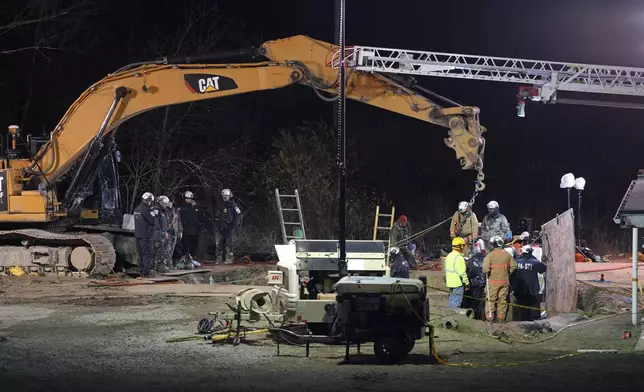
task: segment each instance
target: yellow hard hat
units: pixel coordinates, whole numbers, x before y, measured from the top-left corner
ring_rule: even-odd
[[[459,237],[455,237],[452,241],[452,245],[453,247],[458,246],[465,246],[466,244],[463,238]]]

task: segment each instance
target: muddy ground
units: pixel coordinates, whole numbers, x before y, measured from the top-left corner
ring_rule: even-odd
[[[551,339],[537,343],[553,335],[548,333],[531,336],[513,323],[493,327],[505,331],[503,337],[525,343],[505,343],[487,335],[485,323],[456,316],[460,328],[454,331],[441,328],[446,298],[441,292],[432,293],[432,316],[436,329],[438,354],[454,366],[430,364],[427,340],[418,342],[412,355],[402,365],[386,366],[375,363],[371,346],[362,346],[362,355],[355,355],[349,364],[343,364],[344,352],[342,347],[324,346],[312,348],[310,357],[306,359],[304,348],[283,345],[278,358],[274,342],[261,336],[237,347],[227,344],[212,345],[205,341],[165,342],[169,338],[194,335],[197,322],[210,311],[225,310],[226,293],[209,297],[180,297],[123,288],[87,288],[87,280],[68,278],[0,278],[0,388],[1,392],[38,390],[59,391],[89,390],[98,391],[152,390],[159,391],[199,390],[218,391],[256,390],[260,391],[399,390],[447,391],[474,388],[479,391],[520,390],[558,391],[582,388],[586,390],[640,390],[644,382],[640,372],[644,365],[644,356],[633,351],[641,332],[630,324],[630,314],[622,315],[567,329]],[[555,357],[575,353],[579,349],[617,349],[618,354],[583,354],[559,359]],[[552,319],[553,327],[560,328],[576,319],[576,315],[563,315]],[[633,339],[623,340],[620,335],[623,330],[631,331]],[[237,288],[229,285],[228,293],[234,293]]]

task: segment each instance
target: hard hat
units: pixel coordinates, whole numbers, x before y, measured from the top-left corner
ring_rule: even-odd
[[[490,209],[498,209],[499,207],[499,206],[498,202],[493,200],[494,201],[490,201],[487,205],[487,208]]]
[[[473,253],[480,253],[485,249],[485,245],[483,240],[479,239],[473,245]]]
[[[459,212],[466,212],[469,206],[468,202],[462,201],[458,204],[458,208]]]
[[[504,243],[503,239],[499,236],[493,236],[489,241],[492,246],[498,248],[503,247]]]
[[[153,202],[154,200],[155,199],[153,194],[149,192],[145,192],[142,196],[142,200],[148,202]]]
[[[164,195],[157,197],[157,201],[161,204],[165,204],[163,205],[169,206],[170,205],[170,201],[168,197]]]
[[[406,215],[401,215],[398,220],[401,223],[407,223],[408,221],[408,219]]]
[[[194,199],[194,194],[190,191],[186,191],[184,194],[184,198],[187,199]]]
[[[526,245],[521,248],[522,253],[531,254],[532,254],[533,250],[533,249],[530,245]]]
[[[530,237],[530,234],[526,231],[522,232],[519,236],[519,239],[522,240],[526,239]]]
[[[221,196],[226,200],[231,199],[233,195],[231,190],[229,189],[223,189],[221,192]]]
[[[452,245],[453,247],[460,246],[465,246],[466,244],[463,238],[459,237],[455,237],[452,241]]]
[[[398,247],[392,247],[389,249],[389,253],[392,254],[398,254],[400,251]]]

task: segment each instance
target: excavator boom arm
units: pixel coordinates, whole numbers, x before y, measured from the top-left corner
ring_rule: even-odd
[[[176,59],[144,64],[131,68],[125,68],[100,80],[84,92],[70,107],[51,135],[51,139],[40,150],[29,166],[24,169],[25,177],[39,176],[43,182],[52,183],[75,168],[74,181],[83,174],[82,167],[97,145],[102,146],[101,138],[114,132],[119,125],[140,113],[163,106],[216,98],[257,91],[281,88],[298,83],[310,86],[325,101],[334,101],[339,81],[339,70],[330,63],[337,46],[302,36],[266,42],[257,51],[270,61],[242,64],[194,64]],[[349,69],[347,81],[347,98],[448,128],[447,146],[455,150],[463,169],[478,169],[480,191],[483,186],[482,163],[483,129],[478,122],[478,107],[443,108],[428,99],[382,75]]]

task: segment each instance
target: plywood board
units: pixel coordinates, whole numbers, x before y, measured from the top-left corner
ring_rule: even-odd
[[[546,308],[549,314],[575,312],[577,305],[577,288],[575,262],[575,250],[574,219],[573,210],[569,209],[552,220],[542,226],[543,257],[542,261],[547,264],[548,269],[546,275]]]

